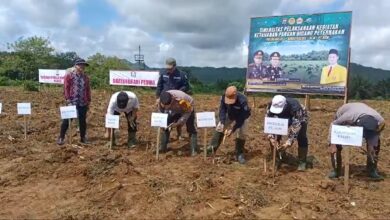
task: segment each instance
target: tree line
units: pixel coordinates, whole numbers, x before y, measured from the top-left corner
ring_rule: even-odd
[[[41,37],[34,36],[25,39],[21,38],[14,42],[7,44],[7,51],[0,51],[0,86],[24,86],[26,90],[37,90],[38,80],[38,69],[65,69],[71,67],[74,61],[79,55],[75,52],[56,52],[49,39]],[[86,70],[90,75],[92,88],[109,88],[109,69],[133,70],[138,68],[137,64],[132,63],[125,59],[121,59],[115,56],[107,56],[97,53],[87,58],[89,65]],[[380,80],[376,82],[369,81],[366,77],[358,74],[353,74],[349,83],[349,94],[351,98],[358,99],[390,99],[390,78]],[[245,80],[243,75],[240,70],[237,79],[218,79],[218,81],[205,83],[199,80],[196,76],[196,71],[202,70],[202,68],[196,67],[180,67],[178,68],[187,73],[191,86],[191,90],[195,93],[220,93],[229,85],[233,85],[237,86],[239,90],[243,90],[245,86]],[[323,53],[313,54],[309,56],[319,56]]]

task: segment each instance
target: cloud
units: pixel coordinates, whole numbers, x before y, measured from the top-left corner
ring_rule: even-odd
[[[165,57],[171,56],[177,59],[179,65],[190,66],[226,66],[230,67],[239,66],[244,67],[247,63],[247,48],[250,17],[256,17],[287,14],[312,13],[352,10],[353,14],[352,37],[351,41],[352,51],[352,61],[366,65],[390,69],[390,62],[385,62],[390,55],[390,47],[386,40],[390,38],[390,26],[387,20],[387,14],[390,9],[390,1],[382,0],[371,2],[360,0],[348,0],[344,1],[334,0],[268,0],[260,1],[256,0],[236,1],[217,0],[213,1],[205,0],[192,1],[174,0],[106,0],[118,14],[114,20],[98,28],[89,27],[87,22],[80,22],[80,15],[78,9],[80,2],[91,4],[90,10],[93,10],[93,1],[87,0],[65,0],[61,1],[41,0],[14,0],[0,2],[0,36],[2,40],[0,48],[4,49],[5,42],[11,42],[22,36],[26,37],[35,35],[49,37],[54,47],[59,51],[74,51],[83,57],[87,57],[98,52],[109,55],[114,55],[133,61],[134,54],[138,52],[138,45],[142,45],[142,52],[148,65],[158,67],[163,66]]]

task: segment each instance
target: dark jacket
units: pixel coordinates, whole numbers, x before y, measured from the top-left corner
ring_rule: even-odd
[[[189,91],[189,85],[187,77],[185,73],[180,71],[176,68],[175,68],[174,72],[171,74],[168,73],[166,69],[164,69],[160,71],[160,75],[157,86],[156,93],[156,95],[158,98],[163,91],[174,90],[180,90],[186,93]]]
[[[288,119],[288,125],[293,129],[289,129],[288,137],[291,141],[295,141],[296,140],[303,124],[308,122],[308,115],[306,109],[300,104],[298,100],[291,98],[286,98],[287,103],[283,110],[280,114],[275,114],[271,112],[270,113],[271,102],[268,104],[267,109],[266,117],[275,117],[284,119]]]
[[[220,103],[219,118],[221,122],[221,123],[225,124],[227,118],[232,121],[236,122],[233,128],[233,132],[237,129],[242,127],[243,123],[244,124],[245,120],[249,118],[251,114],[251,110],[249,106],[248,105],[247,97],[240,93],[237,93],[237,99],[235,103],[231,105],[229,105],[224,102],[225,96],[226,95],[222,95]]]

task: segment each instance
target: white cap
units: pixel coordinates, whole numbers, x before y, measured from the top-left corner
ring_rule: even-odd
[[[280,114],[283,110],[286,104],[287,104],[286,99],[284,96],[280,95],[275,95],[272,100],[272,104],[270,110],[272,113],[276,114]]]

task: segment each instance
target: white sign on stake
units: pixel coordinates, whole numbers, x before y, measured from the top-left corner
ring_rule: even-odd
[[[216,127],[215,112],[198,112],[200,113],[196,113],[197,127],[202,128],[212,127]]]
[[[264,133],[268,134],[283,135],[287,135],[288,133],[288,119],[275,118],[269,117],[265,117],[264,126]]]
[[[331,134],[331,143],[334,144],[362,147],[363,131],[363,127],[348,126],[332,125]]]
[[[107,114],[105,120],[106,118],[105,122],[105,126],[106,128],[110,128],[119,129],[119,115],[111,115]]]
[[[154,127],[158,127],[167,128],[168,114],[164,113],[152,113],[151,120],[151,126]]]
[[[19,115],[31,115],[31,103],[17,103],[17,111]]]
[[[68,119],[77,118],[77,113],[76,106],[63,106],[65,107],[60,107],[61,119]]]
[[[0,103],[0,115],[2,112],[2,103]]]

